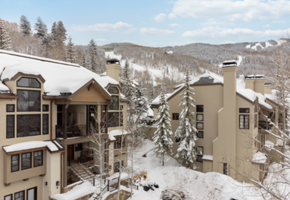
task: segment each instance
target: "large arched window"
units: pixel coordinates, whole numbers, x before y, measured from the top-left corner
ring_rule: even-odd
[[[117,87],[113,87],[111,85],[108,89],[108,92],[111,94],[119,94],[119,89],[118,91]]]
[[[41,86],[39,82],[36,78],[26,78],[24,77],[20,79],[17,82],[17,86],[20,87],[25,87],[36,88],[40,88]]]

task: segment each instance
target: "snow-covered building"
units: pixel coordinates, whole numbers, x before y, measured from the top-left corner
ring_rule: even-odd
[[[121,142],[121,136],[126,134],[127,101],[121,93],[119,82],[119,74],[120,64],[115,60],[107,60],[107,76],[100,76],[76,64],[69,63],[6,51],[0,50],[0,120],[1,124],[0,129],[0,178],[0,199],[8,200],[15,199],[48,200],[50,196],[61,193],[68,184],[68,169],[71,163],[76,164],[99,158],[90,147],[97,147],[91,140],[92,137],[100,134],[105,147],[103,164],[108,176],[118,171],[120,162],[124,166],[128,165],[126,155],[120,156],[120,150],[128,148],[126,138]],[[100,128],[95,121],[100,121]],[[122,162],[118,161],[121,156]]]
[[[222,69],[224,75],[223,77],[213,73],[207,72],[191,81],[191,85],[195,91],[194,99],[196,100],[195,117],[198,138],[197,145],[202,153],[197,158],[197,170],[204,172],[219,172],[230,176],[239,181],[246,181],[253,176],[257,180],[262,179],[264,174],[258,169],[264,169],[269,161],[270,157],[268,152],[264,149],[266,140],[272,141],[275,145],[277,143],[276,138],[267,133],[264,129],[271,129],[268,123],[262,117],[262,113],[272,118],[274,122],[278,125],[280,121],[278,111],[278,106],[274,101],[270,86],[265,83],[265,79],[263,75],[248,76],[243,80],[236,79],[236,72],[238,68],[236,61],[228,61],[223,63]],[[170,108],[171,121],[173,134],[179,125],[179,116],[182,109],[179,105],[182,97],[180,94],[183,89],[184,85],[180,84],[173,93],[166,95],[166,99]],[[159,100],[158,96],[152,103],[151,107],[154,109],[154,118],[158,115]],[[268,158],[258,162],[253,158],[257,157],[256,153],[265,155]],[[178,139],[173,138],[173,152],[175,156],[177,151]],[[156,129],[152,126],[151,137]]]

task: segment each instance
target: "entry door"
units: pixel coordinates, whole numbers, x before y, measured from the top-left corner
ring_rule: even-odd
[[[67,161],[69,161],[69,159],[74,160],[74,145],[68,145],[67,156]]]
[[[29,189],[27,191],[27,200],[37,200],[37,187]]]

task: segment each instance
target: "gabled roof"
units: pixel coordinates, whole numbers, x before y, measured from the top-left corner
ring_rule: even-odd
[[[85,68],[76,64],[69,63],[60,61],[43,58],[39,57],[16,53],[8,51],[0,50],[0,75],[2,71],[1,80],[5,82],[5,81],[10,80],[19,73],[30,75],[41,76],[45,80],[44,87],[44,91],[48,95],[55,96],[59,96],[61,92],[74,93],[89,81],[93,79],[104,89],[109,84],[118,85],[119,83],[113,79],[107,76],[103,77],[97,74],[92,72]],[[7,86],[0,81],[0,90],[10,90]],[[6,69],[3,71],[4,67]]]
[[[267,103],[266,102],[266,96],[263,95],[259,93],[257,93],[250,89],[245,89],[245,85],[243,81],[238,79],[237,80],[237,94],[244,98],[252,103],[254,103],[257,98],[260,105],[268,109],[272,109],[272,106]],[[193,79],[190,83],[191,86],[214,85],[223,85],[224,79],[223,81],[223,77],[214,73],[207,71],[206,73]],[[177,94],[184,88],[184,84],[179,84],[181,85],[175,86],[176,90],[168,96],[166,98],[167,101],[174,97]],[[153,101],[155,105],[159,104],[159,97],[160,99],[159,95],[158,97],[153,100]]]

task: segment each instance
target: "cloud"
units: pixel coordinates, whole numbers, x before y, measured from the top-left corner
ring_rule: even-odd
[[[198,19],[205,19],[211,21],[217,21],[221,20],[234,22],[235,21],[253,21],[257,20],[278,19],[282,17],[290,15],[290,1],[286,0],[238,0],[240,1],[232,0],[177,0],[174,4],[172,11],[168,16],[169,18],[184,17],[190,17]]]
[[[146,28],[141,28],[140,31],[141,34],[144,35],[155,35],[166,36],[175,34],[175,31],[170,30],[166,30],[160,29],[149,27],[150,28],[144,27]]]
[[[114,24],[104,23],[97,24],[91,25],[73,25],[72,28],[73,30],[86,32],[89,31],[101,33],[117,32],[120,29],[129,29],[133,27],[133,25],[122,22],[118,22]]]
[[[94,40],[97,42],[104,42],[108,40],[105,39],[99,38]]]
[[[271,27],[269,26],[271,25],[267,24],[263,27]]]
[[[175,24],[169,24],[169,26],[174,27],[182,27],[178,24],[174,23]]]
[[[154,20],[158,22],[162,22],[166,17],[167,15],[163,13],[160,13],[154,17]]]
[[[235,28],[231,29],[216,27],[204,27],[201,29],[199,29],[191,31],[187,31],[182,34],[182,37],[201,37],[220,38],[224,38],[233,36],[238,37],[263,38],[261,37],[282,37],[288,35],[286,34],[290,32],[290,29],[282,30],[275,30],[257,31],[245,28]]]

